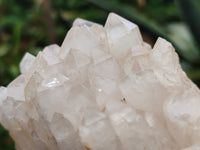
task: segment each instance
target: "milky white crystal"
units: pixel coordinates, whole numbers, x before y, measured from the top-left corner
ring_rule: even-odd
[[[57,45],[51,45],[46,47],[35,57],[28,53],[26,53],[20,64],[20,69],[22,74],[9,84],[7,88],[3,87],[0,88],[0,122],[10,133],[16,144],[17,150],[200,150],[200,91],[183,72],[179,63],[178,57],[172,45],[162,38],[159,37],[153,48],[142,40],[141,34],[137,25],[111,12],[104,26],[81,19],[76,19],[73,24],[73,27],[69,30],[61,47]]]

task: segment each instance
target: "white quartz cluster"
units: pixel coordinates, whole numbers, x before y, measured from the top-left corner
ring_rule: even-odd
[[[3,87],[0,88],[0,122],[10,133],[16,144],[17,150],[200,150],[200,91],[183,72],[179,63],[178,57],[170,43],[159,37],[153,48],[142,40],[141,34],[137,25],[111,12],[104,26],[81,19],[76,19],[72,27],[67,34],[62,46],[52,45],[46,47],[35,57],[28,53],[25,55],[20,64],[20,69],[22,74],[9,84],[7,88]]]

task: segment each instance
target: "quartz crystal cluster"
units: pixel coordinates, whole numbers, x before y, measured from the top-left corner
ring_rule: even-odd
[[[137,25],[111,12],[104,26],[81,19],[75,19],[72,27],[67,34],[61,46],[55,45],[48,46],[35,57],[27,52],[20,63],[21,76],[19,76],[6,87],[0,87],[0,122],[9,132],[16,144],[17,150],[200,150],[200,91],[191,81],[182,70],[179,61],[178,57],[172,45],[164,39],[159,38],[153,47],[143,41],[141,34]]]

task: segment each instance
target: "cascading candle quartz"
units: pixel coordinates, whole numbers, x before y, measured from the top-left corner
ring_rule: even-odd
[[[200,91],[192,82],[181,69],[178,57],[172,45],[162,38],[159,37],[153,48],[148,44],[143,41],[141,34],[137,25],[111,12],[104,26],[81,19],[75,19],[72,27],[67,34],[61,47],[57,45],[51,45],[44,48],[36,57],[26,52],[20,64],[21,74],[6,87],[0,87],[0,122],[9,132],[15,142],[17,150],[148,150],[200,150]]]

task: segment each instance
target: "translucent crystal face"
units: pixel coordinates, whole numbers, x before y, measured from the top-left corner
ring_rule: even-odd
[[[57,45],[51,45],[46,47],[35,57],[28,53],[25,55],[20,64],[20,69],[22,74],[9,84],[7,88],[3,87],[0,88],[0,122],[10,133],[16,144],[17,150],[148,150],[200,150],[200,93],[198,88],[190,81],[182,70],[179,63],[178,57],[170,43],[159,37],[153,48],[143,41],[139,29],[137,25],[111,12],[104,26],[81,19],[76,19],[72,27],[67,34],[61,48]]]

